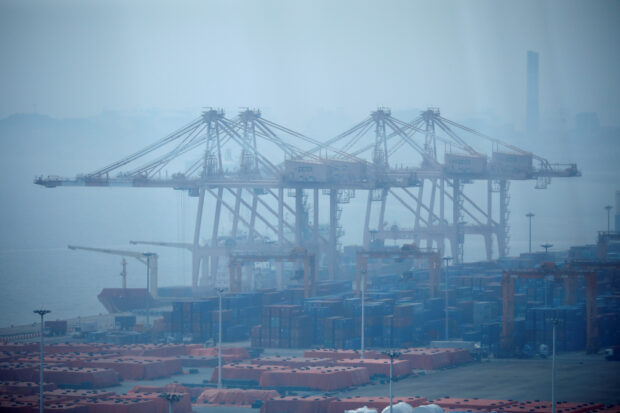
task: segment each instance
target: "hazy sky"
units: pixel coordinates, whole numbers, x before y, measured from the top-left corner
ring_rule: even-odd
[[[603,124],[619,124],[620,114],[620,1],[612,1],[262,1],[210,1],[190,2],[46,0],[1,0],[0,5],[0,116],[32,111],[61,117],[88,116],[106,109],[153,109],[199,111],[202,106],[219,106],[231,111],[242,106],[260,107],[285,124],[303,123],[321,110],[340,110],[358,120],[379,105],[403,108],[438,106],[452,117],[488,113],[522,130],[525,108],[525,58],[527,49],[540,51],[541,87],[541,112],[571,116],[580,111],[598,111]]]

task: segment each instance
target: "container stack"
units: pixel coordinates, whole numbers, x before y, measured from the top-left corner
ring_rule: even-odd
[[[297,348],[308,347],[310,344],[310,337],[311,332],[308,327],[310,317],[306,316],[302,313],[302,307],[297,305],[270,305],[263,307],[260,325],[253,327],[252,332],[252,346],[257,347]]]
[[[556,349],[559,351],[574,351],[581,350],[585,347],[586,333],[586,327],[585,308],[582,306],[563,306],[559,307],[541,307],[531,308],[527,310],[525,319],[526,327],[525,331],[526,341],[532,344],[538,348],[542,343],[550,347],[551,349],[552,341],[553,320],[557,320],[556,331]]]

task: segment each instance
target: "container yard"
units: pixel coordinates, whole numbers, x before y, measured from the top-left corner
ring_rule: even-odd
[[[550,413],[549,378],[551,359],[557,352],[557,411],[575,413],[620,412],[619,374],[614,361],[620,341],[618,320],[617,267],[604,259],[589,261],[581,279],[555,278],[554,273],[574,274],[583,263],[573,252],[554,255],[555,262],[564,257],[564,265],[551,265],[548,256],[507,258],[501,262],[468,263],[450,266],[448,284],[440,283],[434,298],[429,269],[410,269],[407,277],[388,273],[394,270],[392,254],[383,265],[372,267],[379,275],[368,279],[362,299],[355,294],[355,280],[317,281],[316,295],[306,298],[302,287],[234,292],[217,291],[215,296],[184,298],[153,309],[148,327],[143,312],[117,313],[83,322],[97,324],[95,331],[85,332],[71,320],[46,321],[43,338],[47,341],[43,352],[44,402],[51,411],[84,412],[167,411],[171,397],[173,412],[205,411],[316,412],[341,412],[366,407],[380,411],[389,405],[390,388],[393,403],[406,403],[412,407],[434,404],[446,411],[519,413],[523,411]],[[36,330],[0,345],[0,405],[4,411],[30,411],[38,406],[40,363]],[[588,305],[592,293],[586,277],[596,273],[596,299]],[[610,234],[601,234],[596,251],[607,250]],[[517,274],[508,283],[506,274]],[[398,352],[391,360],[389,350]],[[512,331],[504,326],[511,321]]]
[[[133,158],[73,179],[39,177],[34,183],[50,188],[66,186],[153,186],[179,189],[198,199],[194,243],[130,241],[136,246],[184,248],[192,253],[192,286],[160,287],[159,254],[155,252],[74,246],[69,249],[122,256],[122,289],[104,289],[98,297],[110,314],[89,319],[49,320],[25,330],[21,327],[4,330],[0,374],[8,393],[22,392],[0,401],[5,409],[35,408],[38,376],[43,372],[43,399],[53,410],[78,411],[217,411],[228,408],[269,413],[300,412],[334,413],[366,408],[379,412],[391,405],[403,410],[417,408],[475,412],[591,413],[620,411],[619,377],[614,366],[620,347],[620,262],[617,258],[620,232],[600,231],[594,243],[554,252],[548,242],[543,251],[508,256],[508,191],[510,180],[548,183],[551,178],[579,178],[576,165],[552,166],[546,160],[506,144],[489,155],[444,153],[445,167],[431,169],[427,153],[420,167],[388,166],[386,154],[375,149],[371,164],[350,154],[343,160],[309,156],[287,161],[270,173],[257,145],[237,173],[222,173],[218,160],[207,156],[202,177],[174,174],[171,179],[149,174],[150,167],[176,160],[176,150],[147,167],[139,177],[108,176]],[[235,121],[227,119],[222,111],[207,110],[198,120],[163,141],[189,142],[199,129],[218,142],[237,139],[234,130],[240,130],[256,144],[268,131],[272,140],[309,139],[262,117],[260,110],[243,110]],[[343,138],[362,140],[355,130],[376,131],[372,139],[378,147],[388,144],[383,129],[399,135],[408,124],[393,118],[388,108],[381,108],[321,149],[330,151]],[[361,244],[341,246],[341,213],[357,192],[367,192],[368,199]],[[473,130],[442,117],[436,107],[423,112],[413,124],[426,126],[424,137],[429,143],[438,138],[434,127],[447,133],[455,145],[467,145],[448,125],[467,135]],[[414,229],[384,224],[386,212],[396,200],[416,215]],[[126,257],[145,265],[147,286],[143,289],[126,287]],[[466,235],[483,235],[487,260],[469,263],[464,255]],[[465,194],[466,183],[478,180],[488,183],[486,210]],[[213,222],[212,240],[201,242],[202,219],[209,213]],[[220,226],[222,206],[233,215],[229,234]],[[329,201],[328,224],[320,226],[321,203]],[[379,208],[379,222],[373,227],[372,205]],[[214,198],[215,211],[204,207],[208,194]],[[41,357],[35,339],[48,340]],[[153,146],[134,156],[148,158]],[[430,200],[423,197],[425,181],[431,192]],[[468,225],[461,220],[466,215],[478,223]],[[239,225],[245,226],[248,236],[240,236]],[[227,148],[209,147],[210,154]],[[43,320],[48,310],[36,310]],[[554,385],[549,395],[551,369]]]
[[[51,0],[0,0],[0,97],[0,403],[2,413],[620,413],[620,148],[620,59],[611,39],[620,38],[619,1],[545,0],[530,2],[476,0],[358,2],[351,0],[148,2]]]
[[[88,352],[99,356],[88,359],[83,357],[84,344],[48,345],[51,356],[46,357],[44,397],[50,409],[68,409],[63,411],[134,411],[144,405],[153,411],[166,411],[161,394],[179,394],[181,398],[174,406],[174,412],[215,411],[221,407],[236,407],[243,411],[283,412],[300,411],[336,412],[366,406],[381,409],[388,405],[387,382],[389,359],[377,351],[368,351],[365,360],[359,360],[359,352],[346,350],[288,350],[293,354],[286,356],[276,356],[277,349],[266,349],[261,357],[252,359],[244,347],[224,347],[225,361],[222,367],[223,389],[217,389],[217,357],[207,357],[211,362],[198,365],[186,361],[194,354],[217,354],[217,349],[190,344],[116,346],[90,342]],[[549,360],[540,358],[527,360],[486,358],[480,361],[472,359],[468,350],[433,348],[402,349],[403,357],[395,364],[393,390],[395,403],[403,401],[414,407],[431,403],[437,404],[447,411],[497,412],[550,411],[550,402],[546,401],[549,367]],[[620,377],[614,362],[606,361],[602,355],[586,355],[582,352],[567,352],[558,356],[558,410],[585,412],[618,411],[617,381]],[[0,401],[3,411],[18,411],[25,406],[36,406],[39,389],[37,365],[17,361],[31,353],[29,344],[2,345],[2,360],[16,360],[13,364],[5,361],[0,366]],[[114,382],[84,380],[82,371],[98,371],[90,366],[101,364],[102,359],[109,366],[101,370],[114,377]],[[63,373],[49,375],[47,369]]]

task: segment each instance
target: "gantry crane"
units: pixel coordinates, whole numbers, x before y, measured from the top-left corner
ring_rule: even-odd
[[[406,244],[398,249],[381,249],[361,250],[356,253],[356,285],[355,290],[356,294],[359,298],[361,285],[363,283],[364,290],[366,290],[367,284],[368,260],[372,258],[390,258],[396,261],[402,261],[406,259],[412,259],[420,258],[428,260],[430,297],[435,297],[439,291],[439,269],[441,262],[441,257],[438,251],[426,250],[422,250],[414,244]]]
[[[131,257],[136,259],[145,265],[148,265],[149,279],[147,280],[149,293],[155,300],[158,296],[158,254],[149,252],[144,253],[132,251],[98,248],[68,245],[68,248],[72,250],[82,250],[116,255],[124,257]],[[126,273],[124,265],[122,274],[123,278],[123,288],[126,288]]]
[[[241,292],[242,270],[242,265],[246,263],[274,261],[302,262],[303,266],[304,294],[306,298],[316,295],[316,257],[314,253],[302,247],[297,247],[287,251],[278,250],[266,251],[231,252],[229,263],[230,281],[230,292]]]
[[[549,184],[552,177],[580,177],[576,164],[551,164],[546,159],[457,123],[442,116],[438,108],[430,108],[408,123],[394,118],[388,108],[379,108],[363,121],[327,142],[356,157],[370,156],[374,170],[397,171],[398,161],[408,164],[408,172],[417,178],[417,194],[408,186],[385,185],[369,190],[364,225],[364,248],[369,249],[371,236],[376,240],[401,240],[420,242],[425,239],[428,247],[436,247],[445,254],[444,240],[448,240],[456,263],[463,262],[463,247],[466,234],[478,234],[484,237],[487,259],[491,260],[493,253],[492,235],[496,237],[499,257],[508,256],[509,224],[509,185],[511,180],[536,180],[536,188],[543,189]],[[411,221],[387,228],[385,221],[386,204],[389,197],[412,214]],[[476,181],[487,182],[486,207],[480,206],[464,192],[465,185]],[[491,145],[491,157],[476,149],[473,140]],[[376,228],[371,228],[372,206],[376,202],[380,203]],[[499,193],[499,214],[493,214],[493,193]],[[430,194],[424,195],[425,186],[430,186]],[[412,165],[411,160],[419,160],[419,165]],[[451,204],[451,211],[446,211],[446,204]],[[321,151],[320,146],[313,151]]]
[[[211,266],[217,265],[216,257],[228,257],[231,252],[239,250],[233,243],[230,244],[224,243],[214,247],[203,245],[199,246],[197,254],[193,254],[191,258],[201,260],[201,263],[194,265],[200,267],[202,272],[201,285],[214,287],[216,283],[215,275],[218,268],[213,268],[209,272],[209,259]],[[181,249],[185,249],[194,253],[194,247],[192,243],[176,242],[146,241],[141,241],[131,240],[129,244],[136,245],[148,245],[168,247]],[[241,245],[241,250],[245,251],[256,250],[261,250],[265,245],[258,243],[251,244],[246,242]]]
[[[620,270],[620,261],[576,261],[568,262],[565,266],[557,266],[551,262],[543,263],[540,268],[523,270],[509,269],[503,271],[502,282],[502,297],[503,301],[502,326],[500,345],[501,351],[505,354],[511,354],[514,350],[513,342],[514,320],[514,288],[516,279],[551,279],[564,282],[565,292],[564,296],[565,304],[569,305],[575,303],[575,296],[574,291],[576,279],[583,277],[585,281],[586,291],[586,352],[591,353],[598,352],[598,327],[596,319],[597,315],[597,295],[598,271],[605,269],[612,269],[617,272]]]
[[[212,284],[217,268],[223,209],[232,214],[231,239],[238,240],[240,225],[246,226],[248,237],[236,247],[260,251],[266,241],[274,240],[283,249],[302,247],[327,256],[329,279],[337,277],[339,239],[343,232],[339,222],[341,207],[359,191],[367,192],[366,215],[364,221],[364,247],[368,250],[371,230],[377,240],[398,239],[418,243],[426,239],[427,248],[437,248],[443,256],[446,252],[444,241],[448,239],[455,262],[462,262],[465,234],[479,234],[484,237],[488,260],[493,257],[492,236],[496,237],[500,258],[508,254],[509,180],[536,180],[537,187],[544,188],[552,177],[571,177],[580,175],[575,164],[552,165],[545,159],[442,117],[438,108],[430,108],[409,123],[396,119],[388,108],[378,108],[364,121],[334,138],[321,142],[265,119],[259,110],[243,109],[235,119],[227,119],[222,110],[208,109],[201,116],[175,132],[124,158],[92,172],[71,178],[52,176],[35,178],[35,183],[46,187],[69,186],[107,187],[120,186],[178,189],[199,198],[192,244],[192,287],[198,286],[201,261],[204,269],[208,257]],[[394,199],[412,214],[403,224],[386,227],[385,222],[387,199]],[[465,185],[474,181],[487,182],[487,208],[480,207],[464,192]],[[329,197],[329,236],[319,234],[319,199],[322,194]],[[205,245],[200,243],[204,210],[212,211],[212,233]],[[490,159],[464,138],[464,134],[492,145],[492,154]],[[233,171],[224,168],[224,159],[233,149],[238,157],[238,165]],[[372,207],[375,202],[380,202],[377,229],[371,228]],[[493,214],[493,195],[499,192],[499,215]],[[311,192],[313,201],[311,207],[305,202]],[[431,186],[430,194],[424,195],[424,185]],[[208,198],[213,202],[212,208],[204,208]],[[168,175],[167,167],[176,172]],[[287,197],[295,199],[290,206]]]

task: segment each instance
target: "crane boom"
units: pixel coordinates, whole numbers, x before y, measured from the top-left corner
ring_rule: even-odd
[[[113,255],[117,255],[125,257],[131,257],[136,259],[142,263],[149,266],[149,292],[153,298],[157,298],[158,294],[157,292],[158,288],[158,256],[156,253],[146,252],[145,253],[133,251],[110,249],[89,247],[68,245],[68,248],[72,250],[81,250],[104,253]]]
[[[145,254],[146,253],[131,251],[100,248],[89,247],[68,245],[68,248],[72,250],[84,250],[88,251],[105,253],[109,254],[137,258],[141,263],[146,263]]]
[[[179,242],[168,242],[146,241],[138,241],[132,240],[131,239],[130,244],[135,245],[140,245],[138,244],[147,245],[162,246],[167,247],[180,248],[184,248],[189,250],[193,250],[193,244],[189,243]]]

